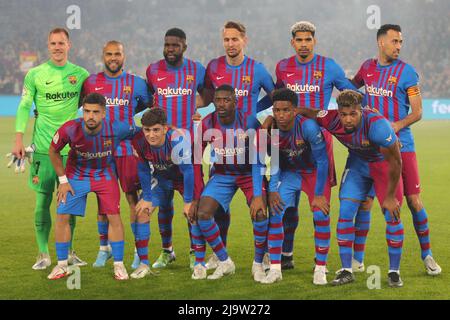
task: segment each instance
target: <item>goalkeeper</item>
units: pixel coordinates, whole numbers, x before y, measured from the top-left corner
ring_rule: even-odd
[[[68,55],[71,45],[68,32],[62,28],[54,28],[48,35],[48,48],[50,59],[46,62],[30,70],[25,77],[22,97],[16,114],[16,135],[11,157],[12,161],[8,166],[16,161],[16,172],[24,172],[26,162],[32,158],[29,182],[29,186],[36,192],[35,223],[36,238],[39,251],[36,263],[31,267],[35,270],[42,270],[51,265],[48,247],[48,242],[51,225],[50,207],[57,177],[49,158],[48,151],[53,136],[59,127],[67,121],[76,118],[82,85],[89,74],[84,68],[74,65],[68,61]],[[25,148],[23,142],[23,137],[29,118],[30,111],[33,101],[36,109],[35,113],[36,117],[34,126],[31,149]],[[76,256],[71,245],[71,254],[68,262],[75,265],[83,265],[87,264]],[[65,163],[67,159],[68,148],[64,148],[61,152]],[[75,223],[73,216],[71,222],[72,236]],[[34,149],[33,156],[29,151]]]

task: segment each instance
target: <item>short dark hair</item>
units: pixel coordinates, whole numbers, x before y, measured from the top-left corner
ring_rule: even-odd
[[[377,40],[378,40],[380,36],[386,35],[389,30],[395,30],[393,31],[401,32],[401,29],[400,25],[390,24],[384,24],[378,29],[377,34]]]
[[[162,125],[166,125],[167,123],[167,118],[166,114],[164,110],[160,108],[154,107],[144,113],[141,119],[141,123],[143,127],[144,126],[150,127],[158,124]]]
[[[49,32],[48,37],[49,38],[51,34],[64,33],[66,36],[68,40],[70,40],[69,33],[67,30],[67,29],[61,27],[57,27],[53,29]]]
[[[238,30],[241,34],[243,36],[247,35],[246,34],[246,29],[245,27],[242,23],[234,21],[226,21],[223,28],[226,29],[234,29]]]
[[[282,88],[278,89],[273,92],[272,99],[273,103],[277,101],[290,101],[295,108],[298,104],[298,97],[296,93],[289,89],[285,88]]]
[[[350,107],[359,106],[360,109],[361,107],[363,97],[361,94],[356,91],[352,90],[344,90],[337,96],[336,100],[339,109],[346,107]]]
[[[174,27],[176,28],[172,28],[166,31],[165,37],[172,36],[177,37],[181,39],[186,40],[186,35],[184,31],[182,29],[178,28]]]
[[[224,91],[232,93],[234,96],[235,94],[235,90],[231,85],[227,84],[222,84],[224,85],[221,85],[215,89],[215,92],[222,91]]]
[[[91,93],[89,94],[83,98],[83,102],[82,103],[83,105],[88,104],[97,104],[104,108],[106,107],[106,100],[104,96],[98,93]]]

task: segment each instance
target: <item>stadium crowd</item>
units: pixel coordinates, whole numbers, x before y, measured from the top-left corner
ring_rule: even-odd
[[[362,62],[376,52],[375,30],[369,30],[366,25],[369,15],[365,12],[371,3],[363,0],[333,2],[333,6],[323,6],[318,11],[316,2],[308,1],[297,4],[299,11],[285,9],[297,5],[292,1],[283,2],[285,6],[279,6],[275,0],[249,1],[243,6],[239,1],[231,0],[184,2],[173,0],[165,1],[163,7],[156,1],[101,0],[96,2],[76,1],[81,10],[81,29],[71,31],[73,45],[70,60],[93,73],[102,70],[101,46],[106,40],[115,39],[122,41],[125,45],[127,57],[127,70],[143,77],[148,64],[162,57],[163,31],[176,25],[187,31],[189,46],[187,56],[205,64],[212,58],[222,54],[222,46],[219,33],[224,21],[230,18],[244,22],[247,26],[249,35],[248,54],[264,63],[269,71],[274,75],[275,64],[282,58],[293,54],[290,42],[289,28],[293,22],[304,19],[314,22],[317,27],[318,53],[334,58],[345,70],[349,77],[353,76]],[[377,4],[381,10],[381,23],[399,23],[403,28],[404,46],[402,50],[402,59],[414,66],[420,74],[423,98],[442,98],[447,96],[450,85],[450,26],[447,22],[450,18],[449,2],[443,1],[418,1],[412,0],[392,3],[386,0],[377,0]],[[2,4],[3,17],[0,22],[1,29],[9,31],[1,33],[0,60],[0,95],[20,95],[25,72],[21,70],[20,52],[38,53],[35,66],[48,58],[44,38],[49,28],[60,25],[64,26],[68,16],[66,10],[74,1],[44,0],[41,5],[28,10],[24,0]],[[29,25],[22,21],[33,21]]]

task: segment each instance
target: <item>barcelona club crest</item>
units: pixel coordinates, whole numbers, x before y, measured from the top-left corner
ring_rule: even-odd
[[[37,176],[33,176],[32,181],[33,184],[35,185],[39,184],[39,176],[35,175]]]
[[[361,143],[362,147],[369,147],[370,145],[370,141],[369,140],[365,140],[363,139]]]
[[[112,145],[112,140],[110,139],[106,139],[103,144],[104,147],[111,147]]]
[[[315,80],[318,80],[322,78],[323,76],[323,75],[322,71],[314,71],[313,76]]]
[[[245,85],[245,83],[250,84],[251,82],[251,76],[250,76],[246,75],[248,76],[244,76],[242,77],[242,81]]]
[[[388,80],[388,82],[390,85],[394,85],[397,84],[397,78],[394,76],[390,76]]]
[[[131,86],[124,86],[123,91],[124,94],[131,94],[132,88],[131,90]]]
[[[186,81],[189,82],[193,82],[194,80],[194,76],[192,75],[187,75],[186,77]]]
[[[68,79],[71,84],[74,85],[77,83],[77,80],[76,76],[69,76]]]
[[[297,140],[296,138],[295,143],[297,147],[301,147],[304,143],[304,140],[298,139]]]

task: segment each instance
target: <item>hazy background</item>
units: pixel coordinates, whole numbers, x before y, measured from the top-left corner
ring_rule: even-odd
[[[47,60],[46,38],[49,30],[57,26],[65,26],[69,15],[65,10],[72,4],[81,8],[81,30],[70,30],[73,47],[70,53],[70,61],[85,67],[92,73],[102,70],[101,49],[106,40],[117,39],[124,43],[127,56],[125,70],[144,76],[146,67],[151,63],[162,58],[162,46],[164,34],[167,29],[176,26],[184,29],[187,34],[188,48],[186,56],[206,65],[211,59],[223,54],[220,32],[225,20],[238,20],[246,25],[249,39],[247,54],[264,63],[273,76],[276,63],[281,59],[295,54],[289,43],[291,25],[300,20],[308,20],[316,24],[317,53],[334,58],[344,69],[349,77],[353,76],[363,61],[376,55],[376,30],[368,29],[367,22],[370,15],[366,12],[369,5],[377,5],[381,11],[381,24],[388,23],[400,24],[403,30],[404,45],[400,58],[413,65],[421,77],[422,91],[425,98],[450,97],[450,36],[450,1],[440,0],[407,0],[399,1],[371,0],[310,1],[294,0],[249,0],[245,1],[231,0],[197,0],[191,1],[169,0],[98,0],[94,1],[74,0],[5,1],[0,0],[0,95],[19,95],[27,65],[35,65]]]

